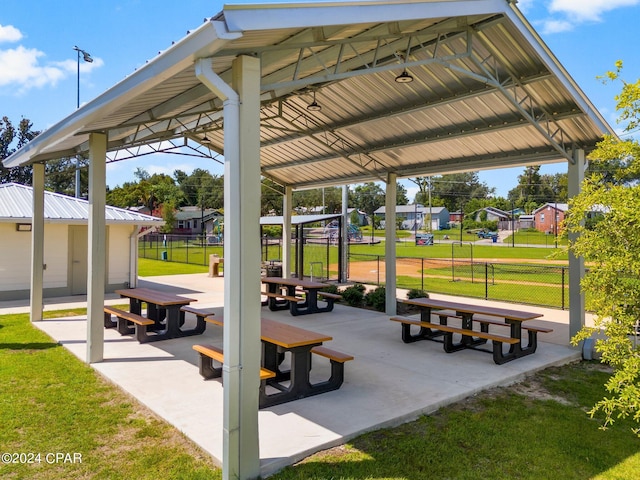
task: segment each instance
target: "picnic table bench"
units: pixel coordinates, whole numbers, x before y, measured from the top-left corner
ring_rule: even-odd
[[[147,328],[155,323],[154,321],[137,314],[129,312],[110,306],[104,306],[104,324],[105,328],[112,328],[116,327],[118,331],[121,335],[127,335],[135,333],[136,339],[141,343],[145,343],[153,340],[156,336],[149,336]],[[115,323],[111,318],[112,315],[116,317]]]
[[[199,353],[199,373],[206,379],[217,378],[222,376],[222,366],[216,368],[213,363],[214,361],[222,365],[224,362],[224,357],[223,350],[213,345],[203,344],[197,344],[192,346],[193,349]],[[273,378],[276,374],[273,372],[264,368],[260,368],[260,378],[261,382],[269,378]]]

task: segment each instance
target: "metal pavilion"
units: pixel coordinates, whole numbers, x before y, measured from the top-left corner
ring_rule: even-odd
[[[225,317],[229,326],[224,332],[225,434],[223,469],[225,478],[257,478],[259,471],[257,432],[257,391],[260,306],[255,300],[259,293],[259,191],[261,175],[284,186],[284,212],[290,212],[293,189],[376,181],[387,184],[387,211],[394,212],[396,178],[554,162],[567,162],[571,196],[577,193],[584,173],[585,157],[604,133],[614,133],[511,0],[374,0],[329,3],[229,5],[135,72],[46,131],[4,161],[6,167],[34,164],[34,206],[31,316],[34,321],[42,319],[42,286],[44,161],[88,151],[90,156],[90,214],[89,261],[94,275],[89,277],[87,362],[101,362],[103,355],[104,252],[105,164],[155,152],[189,149],[191,154],[209,156],[225,164]],[[570,258],[572,333],[581,327],[585,314],[578,281],[584,270],[581,259]],[[395,309],[394,233],[387,233],[387,313]],[[291,221],[288,213],[284,220],[284,238],[290,238]]]

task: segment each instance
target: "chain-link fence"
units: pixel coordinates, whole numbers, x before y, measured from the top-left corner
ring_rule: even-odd
[[[477,262],[467,259],[457,259],[453,257],[446,259],[437,259],[398,257],[396,263],[397,288],[420,289],[428,292],[480,298],[525,304],[555,307],[564,309],[568,308],[568,278],[567,267],[493,262]],[[377,255],[349,254],[348,281],[377,285],[383,285],[385,281],[385,257]]]
[[[141,238],[139,244],[139,257],[144,258],[174,262],[195,264],[205,266],[209,265],[209,255],[216,254],[223,257],[223,246],[213,241],[213,237],[205,238],[201,236],[195,235],[163,234],[148,234]]]
[[[465,296],[518,303],[553,307],[565,309],[569,307],[567,267],[510,263],[506,262],[478,262],[473,260],[472,246],[466,242],[452,244],[451,258],[432,258],[398,257],[396,264],[397,288],[420,289],[429,292]],[[209,266],[209,256],[213,254],[223,257],[223,246],[196,235],[150,234],[142,238],[139,244],[139,257],[144,258]],[[297,269],[298,264],[303,265],[302,277],[323,281],[338,281],[338,249],[327,239],[311,239],[300,245],[296,242],[292,245],[291,262],[292,268]],[[385,257],[380,255],[349,253],[347,276],[349,281],[383,286],[385,280]],[[266,266],[281,264],[282,254],[282,240],[263,237],[261,244],[261,259]]]

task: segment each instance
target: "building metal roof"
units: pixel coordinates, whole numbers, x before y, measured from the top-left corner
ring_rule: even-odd
[[[430,207],[419,204],[418,205],[412,204],[406,205],[396,205],[395,212],[400,213],[429,212],[430,210],[433,214],[437,214],[447,209],[445,207],[439,206],[438,207],[434,206]],[[384,215],[386,212],[386,207],[382,206],[374,211],[374,214]]]
[[[15,222],[30,223],[32,219],[33,203],[33,191],[32,187],[22,185],[14,183],[0,184],[0,222]],[[87,224],[89,212],[89,202],[85,200],[45,191],[44,196],[44,213],[45,223]],[[165,223],[162,219],[111,206],[105,206],[106,224],[133,224],[143,226],[158,226]]]
[[[321,215],[291,215],[291,224],[296,225],[320,222],[335,219],[341,217],[341,214],[325,214]],[[260,218],[260,225],[284,225],[284,216],[264,216]]]
[[[292,189],[384,180],[393,172],[398,178],[567,161],[573,162],[572,149],[591,151],[604,133],[615,134],[511,0],[376,0],[371,1],[286,4],[230,5],[119,83],[50,128],[3,161],[7,168],[87,152],[89,132],[108,133],[108,161],[118,161],[156,151],[183,151],[219,159],[224,155],[223,101],[196,78],[198,60],[207,59],[218,76],[229,84],[233,59],[242,54],[259,57],[261,68],[261,175]],[[395,79],[405,71],[414,80],[400,84]],[[309,110],[307,106],[315,101],[321,110]]]

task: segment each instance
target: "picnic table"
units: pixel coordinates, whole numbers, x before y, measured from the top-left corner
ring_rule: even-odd
[[[120,315],[125,316],[124,320],[135,323],[136,335],[139,341],[155,341],[199,334],[203,332],[202,323],[192,329],[183,330],[184,318],[184,313],[181,308],[197,300],[169,293],[147,288],[117,289],[116,294],[129,299],[129,312],[120,313],[112,308],[105,307],[105,315],[109,309],[116,316]],[[141,316],[143,302],[147,307],[147,324],[143,326],[145,318]],[[125,334],[124,327],[118,327],[121,333]],[[153,335],[148,335],[146,331],[154,331]],[[105,318],[105,326],[109,326]],[[127,316],[123,313],[132,314]]]
[[[262,318],[261,323],[261,340],[263,345],[261,378],[259,394],[259,407],[264,408],[338,389],[342,385],[344,377],[344,363],[354,358],[350,355],[327,348],[323,343],[332,340],[331,336],[268,319]],[[213,367],[211,360],[223,362],[223,354],[220,349],[210,345],[194,345],[193,348],[200,353],[200,373],[205,378],[219,377],[222,373],[222,368]],[[310,375],[312,364],[312,354],[328,358],[331,363],[331,375],[328,380],[311,384]],[[222,326],[224,325],[223,318],[216,316],[206,317],[206,321]],[[290,365],[288,370],[281,369],[285,352],[290,352]]]
[[[328,286],[324,283],[295,278],[271,277],[262,277],[262,283],[267,285],[267,291],[262,293],[268,298],[262,305],[268,305],[270,310],[274,311],[288,309],[292,315],[299,315],[326,312],[333,311],[334,302],[340,298],[340,295],[321,291]],[[327,303],[325,306],[319,306],[318,301],[320,298]],[[305,293],[304,299],[298,294]]]
[[[541,317],[542,314],[525,311],[426,298],[400,300],[406,304],[420,307],[420,320],[397,316],[390,319],[402,323],[402,339],[406,344],[420,340],[433,340],[442,342],[447,353],[453,352],[468,348],[483,350],[480,346],[491,340],[493,345],[492,351],[495,364],[500,364],[535,353],[537,346],[537,333],[549,333],[552,329],[541,327],[523,326],[523,322]],[[509,336],[489,331],[489,326],[507,327]],[[528,334],[527,345],[523,344],[522,333],[524,329]],[[461,341],[453,342],[453,334],[461,334]],[[450,325],[449,320],[459,321],[460,327]],[[417,325],[420,330],[415,334],[410,330]],[[505,353],[502,348],[503,344],[509,345],[509,350]],[[437,317],[440,323],[432,323],[432,317]],[[474,324],[479,325],[480,330],[474,329]]]

